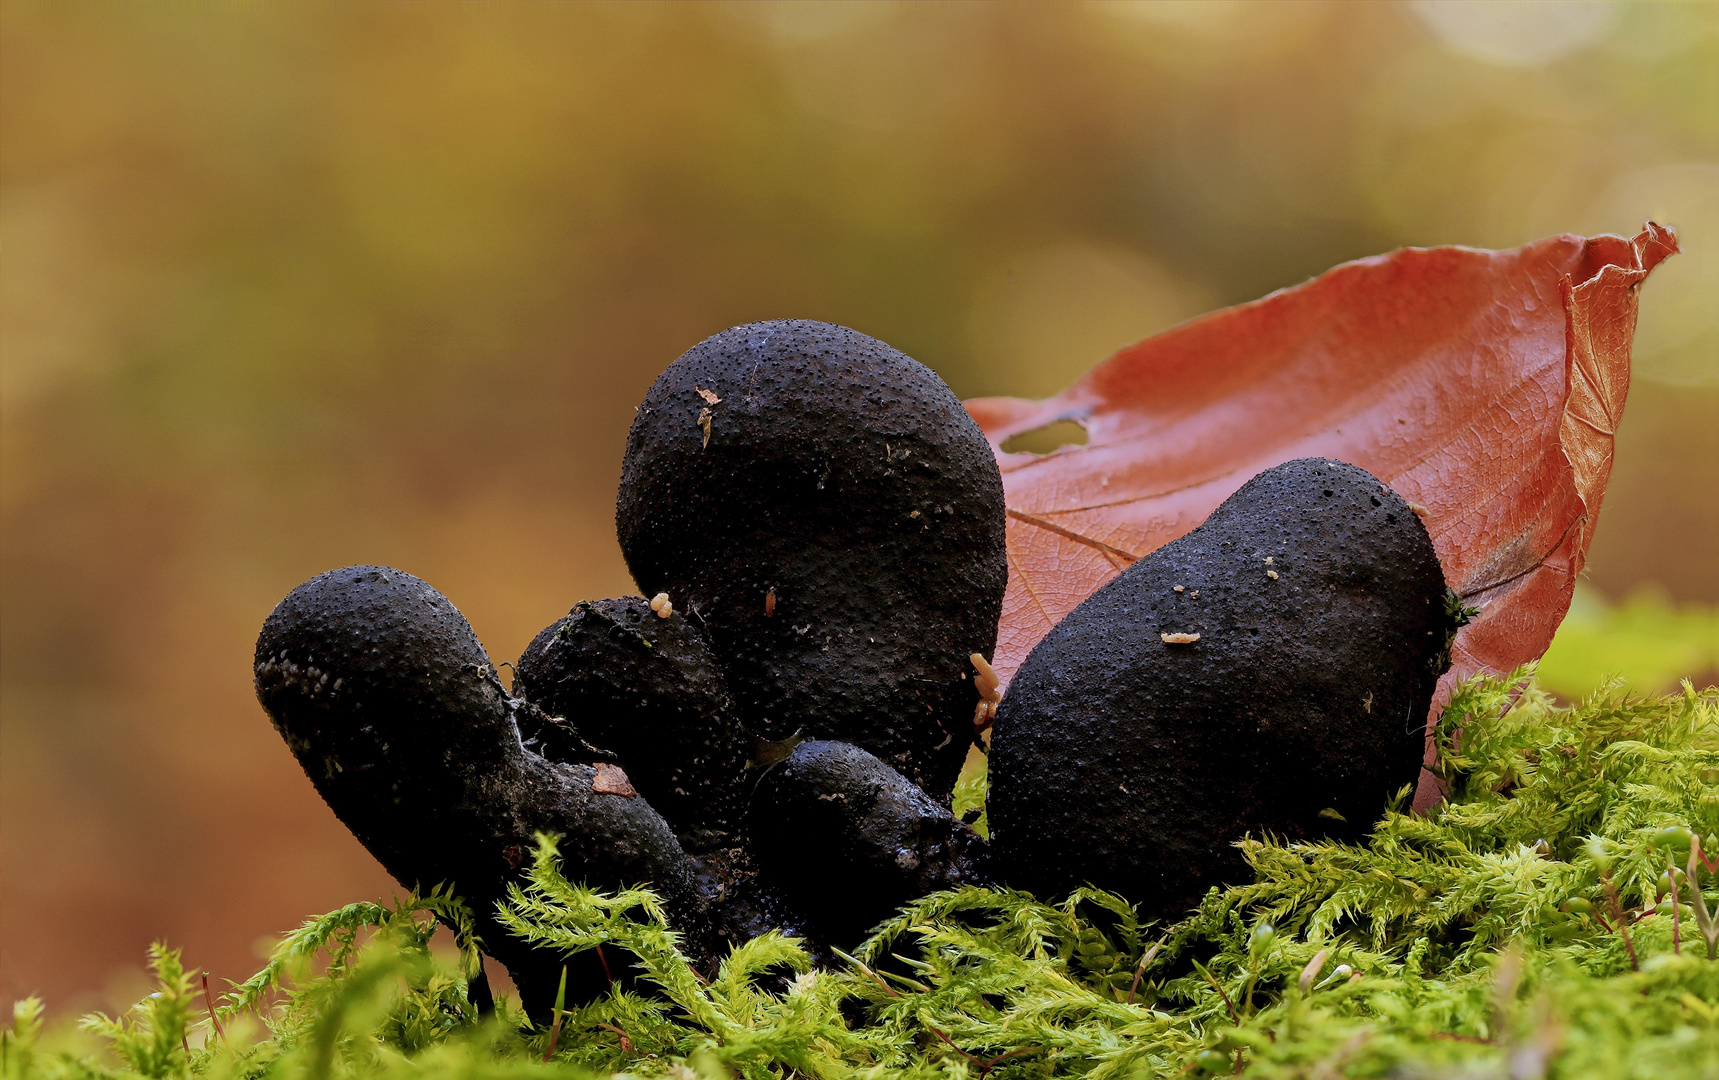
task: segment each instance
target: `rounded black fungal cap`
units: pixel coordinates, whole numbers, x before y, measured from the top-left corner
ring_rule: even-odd
[[[685,850],[701,853],[738,844],[746,789],[745,776],[751,741],[736,718],[733,700],[715,657],[699,630],[678,611],[660,618],[640,596],[581,603],[536,636],[517,662],[513,691],[539,708],[545,716],[536,725],[520,724],[528,746],[555,760],[589,760],[591,747],[614,753],[636,787],[674,828]]]
[[[387,567],[357,566],[323,573],[293,590],[268,616],[258,640],[254,677],[259,700],[330,808],[397,880],[410,888],[450,883],[473,909],[488,950],[511,969],[534,1014],[548,1011],[561,959],[529,950],[494,923],[494,906],[529,859],[538,832],[559,835],[568,878],[610,890],[648,882],[675,912],[691,910],[693,885],[687,858],[669,827],[644,799],[611,793],[617,784],[600,784],[594,767],[553,763],[523,749],[514,721],[511,703],[465,619],[445,597],[415,576]]]
[[[763,775],[753,796],[748,821],[750,847],[764,877],[809,917],[815,928],[838,945],[850,947],[900,906],[927,893],[977,881],[984,843],[925,792],[873,755],[848,743],[810,740],[797,745],[788,757]]]
[[[1001,705],[993,735],[989,808],[995,868],[1008,883],[1049,896],[1088,881],[1143,903],[1146,915],[1171,916],[1191,906],[1212,884],[1241,880],[1247,869],[1233,843],[1251,831],[1287,836],[1362,837],[1397,791],[1415,780],[1423,752],[1425,719],[1453,627],[1442,572],[1424,525],[1403,500],[1365,470],[1336,461],[1303,458],[1259,474],[1217,509],[1202,526],[1139,561],[1072,611],[1027,657]]]
[[[873,338],[830,324],[784,319],[733,328],[699,343],[669,367],[649,390],[630,431],[617,505],[617,532],[629,566],[644,594],[667,591],[675,607],[704,628],[725,670],[743,722],[758,736],[838,738],[865,747],[940,798],[947,797],[964,759],[976,697],[966,658],[993,650],[1006,577],[1002,480],[986,440],[953,393],[926,367]]]

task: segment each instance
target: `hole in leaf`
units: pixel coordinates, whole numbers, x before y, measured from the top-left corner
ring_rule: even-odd
[[[1004,441],[1002,448],[1006,453],[1027,452],[1038,454],[1048,454],[1064,446],[1084,446],[1088,440],[1087,432],[1081,424],[1073,420],[1061,420],[1016,435]]]

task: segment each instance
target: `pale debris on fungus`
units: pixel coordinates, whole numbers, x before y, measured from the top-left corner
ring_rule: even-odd
[[[696,392],[708,405],[713,406],[720,404],[722,400],[714,391],[695,387]]]
[[[1180,632],[1176,633],[1161,633],[1160,636],[1163,642],[1169,644],[1189,644],[1199,641],[1202,636],[1198,633],[1191,633]]]
[[[660,618],[667,619],[673,614],[673,606],[666,592],[659,592],[650,601],[650,609],[657,614]]]
[[[592,785],[592,789],[595,793],[615,795],[629,798],[636,797],[638,793],[632,785],[623,769],[618,766],[606,763],[596,763]]]
[[[707,407],[700,410],[696,421],[703,433],[703,447],[708,448],[711,436],[712,410]]]

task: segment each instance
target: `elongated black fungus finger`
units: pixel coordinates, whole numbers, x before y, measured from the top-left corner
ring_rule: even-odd
[[[517,662],[513,691],[539,708],[546,718],[531,730],[545,756],[574,760],[594,748],[614,753],[636,787],[674,828],[685,850],[697,855],[739,844],[751,740],[737,719],[726,681],[702,633],[677,610],[660,616],[641,596],[582,603],[536,636]]]
[[[472,906],[486,950],[509,968],[533,1017],[546,1016],[551,1006],[563,958],[533,951],[501,929],[494,908],[531,856],[536,832],[558,834],[567,878],[607,890],[649,883],[682,918],[696,904],[690,863],[669,826],[614,766],[554,763],[523,749],[510,701],[466,620],[445,597],[421,580],[394,568],[355,566],[324,573],[297,587],[275,608],[263,626],[256,650],[255,681],[258,699],[329,807],[396,879],[410,888],[448,883]],[[593,955],[571,966],[573,1000],[603,987],[578,981],[599,979]]]
[[[824,943],[849,949],[900,906],[931,892],[982,881],[985,842],[912,782],[867,751],[840,741],[807,741],[762,776],[753,795],[748,820],[749,844],[763,877],[802,910]]]
[[[1302,459],[1260,473],[1216,509],[1203,525],[1139,561],[1076,608],[1033,650],[1015,677],[996,718],[990,763],[989,817],[995,873],[1005,882],[1048,898],[1085,882],[1122,893],[1153,917],[1176,917],[1213,885],[1239,882],[1249,872],[1233,843],[1249,832],[1289,838],[1363,838],[1396,792],[1415,781],[1422,756],[1425,717],[1457,623],[1440,565],[1424,525],[1401,496],[1359,467],[1325,459]]]
[[[810,321],[782,320],[735,327],[701,342],[671,365],[652,385],[630,430],[617,505],[618,538],[634,578],[647,595],[665,592],[673,607],[701,624],[723,665],[743,722],[755,736],[776,741],[793,735],[844,740],[866,748],[940,799],[948,797],[971,743],[976,695],[968,657],[992,653],[1007,575],[1001,476],[986,439],[950,389],[929,369],[883,343],[849,329]]]

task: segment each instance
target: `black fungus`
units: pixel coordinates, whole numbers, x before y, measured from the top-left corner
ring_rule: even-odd
[[[1246,834],[1359,839],[1395,794],[1416,779],[1423,752],[1425,719],[1453,625],[1440,566],[1423,523],[1400,497],[1363,469],[1336,461],[1303,458],[1260,473],[1220,506],[1203,525],[1131,566],[1074,610],[1034,649],[1015,677],[996,718],[990,764],[989,816],[995,870],[1008,883],[1048,897],[1088,881],[1139,902],[1147,916],[1170,917],[1193,905],[1209,886],[1243,879],[1247,870],[1234,843]]]
[[[685,850],[698,854],[738,845],[745,797],[745,772],[752,742],[737,719],[726,681],[702,633],[679,612],[660,618],[641,597],[582,603],[536,636],[517,662],[513,693],[539,707],[542,715],[520,722],[528,744],[555,760],[580,760],[599,750],[615,754],[634,786],[673,827]]]
[[[798,744],[788,757],[763,774],[753,795],[748,820],[751,848],[763,877],[806,915],[816,936],[827,944],[850,948],[899,907],[928,893],[982,880],[984,842],[911,781],[865,750],[838,741],[809,741]]]
[[[448,883],[471,906],[487,950],[509,968],[531,1014],[543,1017],[552,1006],[562,958],[530,949],[495,923],[494,907],[533,855],[536,832],[557,834],[568,879],[611,890],[647,882],[682,920],[697,906],[692,866],[669,826],[643,798],[625,795],[619,768],[552,762],[524,749],[514,721],[514,707],[466,620],[446,598],[417,577],[386,567],[354,566],[321,574],[296,588],[274,609],[262,628],[256,649],[255,684],[259,700],[328,806],[394,877],[408,888]],[[589,952],[572,969],[570,992],[576,1000],[598,988],[579,984],[600,978]]]
[[[1007,574],[1001,477],[985,438],[952,392],[927,368],[885,344],[851,330],[817,322],[783,320],[736,327],[701,342],[672,364],[650,388],[629,433],[617,506],[619,541],[634,577],[646,595],[667,592],[676,609],[701,627],[721,660],[743,722],[756,737],[840,739],[864,747],[942,800],[953,787],[970,741],[976,695],[967,657],[992,652]]]

